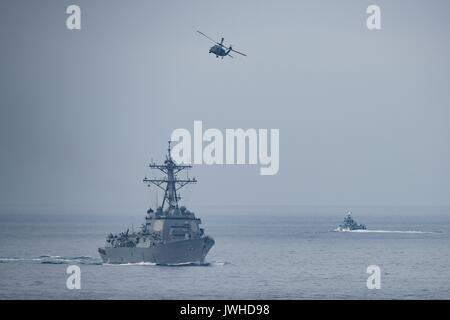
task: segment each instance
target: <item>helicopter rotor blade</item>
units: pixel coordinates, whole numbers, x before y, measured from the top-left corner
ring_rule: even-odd
[[[228,46],[230,47],[225,47],[225,46],[223,47],[230,51],[237,53],[244,56],[248,56],[247,55],[243,53],[233,49],[232,45]]]
[[[230,46],[229,50],[230,48],[230,50],[243,56],[247,56],[247,55],[241,52],[235,50]]]
[[[197,33],[201,34],[202,35],[211,41],[219,45],[223,46],[222,44],[214,40],[205,34],[198,30],[197,29]]]

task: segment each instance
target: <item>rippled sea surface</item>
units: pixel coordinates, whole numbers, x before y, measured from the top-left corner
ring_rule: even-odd
[[[102,265],[96,249],[103,245],[106,233],[123,231],[133,225],[137,226],[142,222],[145,213],[128,213],[112,217],[86,213],[69,215],[24,213],[16,214],[4,212],[0,215],[0,299],[310,299],[339,299],[343,298],[370,299],[413,299],[450,298],[450,208],[430,207],[294,207],[229,206],[192,208],[202,220],[206,233],[214,238],[216,243],[209,254],[205,265],[173,266],[160,266],[149,264],[117,265]],[[333,232],[350,208],[353,212],[355,221],[367,224],[369,232]],[[81,290],[66,289],[66,267],[77,264],[81,269]],[[367,276],[366,270],[369,265],[378,265],[381,269],[381,290],[368,290],[366,284]]]

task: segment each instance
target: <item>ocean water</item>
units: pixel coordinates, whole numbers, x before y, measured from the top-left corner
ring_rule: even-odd
[[[348,208],[337,207],[275,206],[264,207],[252,206],[228,206],[192,208],[202,220],[206,233],[217,241],[209,254],[205,265],[173,266],[160,266],[148,264],[118,265],[103,265],[97,253],[97,248],[103,245],[106,233],[123,231],[133,223],[137,227],[143,220],[145,213],[124,214],[120,216],[110,216],[91,214],[44,214],[3,212],[0,216],[0,299],[348,299],[450,299],[450,208],[430,207],[351,207],[354,219],[359,223],[365,223],[370,231],[340,233],[331,231],[341,222]],[[66,267],[74,264],[81,267],[81,290],[66,289]],[[369,265],[378,265],[381,269],[381,290],[369,290],[365,284],[369,275],[365,272]]]

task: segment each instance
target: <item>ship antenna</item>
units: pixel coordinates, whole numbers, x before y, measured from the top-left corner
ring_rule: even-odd
[[[188,184],[192,184],[198,181],[194,178],[189,178],[189,176],[185,179],[180,179],[176,176],[180,171],[189,169],[193,166],[189,165],[178,165],[171,157],[171,142],[169,139],[168,144],[168,152],[167,159],[163,164],[159,165],[153,163],[149,165],[150,168],[160,170],[164,175],[164,177],[160,178],[149,179],[145,178],[144,181],[146,183],[155,185],[164,191],[164,196],[161,207],[163,210],[165,205],[167,202],[168,209],[167,213],[169,214],[172,212],[179,212],[175,209],[178,209],[178,201],[181,197],[177,191]]]
[[[171,142],[173,141],[169,140],[168,143],[168,156],[170,160],[171,158]]]

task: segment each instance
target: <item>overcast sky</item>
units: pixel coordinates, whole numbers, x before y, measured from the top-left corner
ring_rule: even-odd
[[[185,192],[187,205],[214,204],[412,205],[450,205],[450,89],[449,1],[316,0],[274,1],[24,1],[0,1],[0,204],[3,212],[12,206],[36,207],[40,206],[71,207],[105,211],[115,208],[145,208],[154,202],[155,194],[142,183],[143,176],[153,176],[147,166],[151,159],[162,161],[170,134],[176,127],[193,130],[193,120],[202,120],[206,128],[280,128],[280,170],[276,176],[259,176],[259,166],[195,166],[192,173],[200,182]],[[208,53],[211,42],[197,34],[197,29],[217,39],[221,38],[249,56],[221,60]],[[382,31],[369,31],[366,27],[366,6],[376,3],[382,8]],[[70,32],[66,27],[66,7],[72,3],[80,5],[82,13],[82,30]]]

